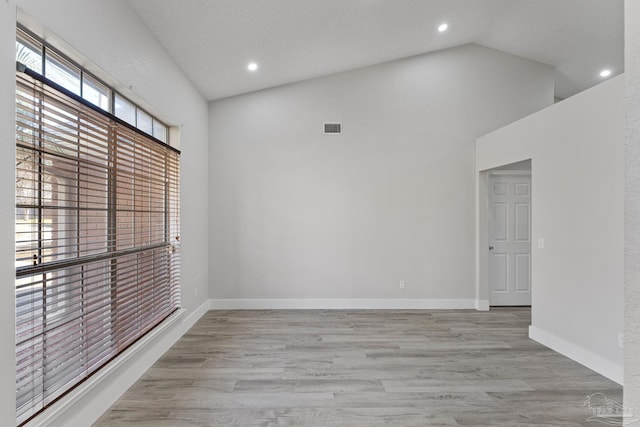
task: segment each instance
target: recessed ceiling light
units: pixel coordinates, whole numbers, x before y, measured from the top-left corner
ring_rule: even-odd
[[[447,30],[448,26],[448,24],[447,23],[442,23],[438,28],[438,30],[439,32],[443,32]]]
[[[258,65],[254,62],[252,62],[248,64],[247,69],[252,72],[257,70],[258,69]]]
[[[612,73],[611,70],[607,69],[600,71],[600,76],[604,78],[605,77],[609,77],[611,74]]]

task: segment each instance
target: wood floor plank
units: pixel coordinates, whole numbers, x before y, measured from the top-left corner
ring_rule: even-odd
[[[599,392],[616,401],[622,401],[622,388],[613,382],[529,339],[530,309],[509,308],[482,312],[471,310],[266,310],[210,311],[95,423],[95,427],[290,426],[449,426],[454,425],[499,426],[589,426],[592,410],[583,405],[587,396]]]

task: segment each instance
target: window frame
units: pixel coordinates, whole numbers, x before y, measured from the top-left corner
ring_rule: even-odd
[[[106,263],[104,277],[108,277],[96,286],[106,286],[110,289],[113,289],[109,292],[117,292],[114,288],[114,284],[116,281],[114,274],[117,274],[117,265],[119,258],[116,257],[123,257],[122,259],[129,256],[130,260],[128,265],[133,265],[135,269],[139,270],[141,269],[146,271],[147,278],[151,276],[151,280],[155,280],[155,276],[162,274],[164,270],[158,270],[158,268],[163,268],[163,264],[156,262],[156,256],[161,257],[165,257],[171,261],[167,261],[172,267],[175,263],[177,270],[177,284],[171,286],[167,292],[170,293],[169,298],[177,298],[177,301],[170,306],[172,311],[167,314],[164,310],[161,314],[162,318],[158,321],[159,317],[153,317],[154,315],[147,315],[147,318],[151,318],[150,326],[144,326],[138,331],[134,333],[131,332],[131,327],[129,323],[127,323],[129,314],[125,316],[124,320],[116,318],[113,323],[109,327],[114,329],[115,333],[120,334],[120,325],[125,325],[121,327],[129,328],[121,334],[125,335],[122,341],[116,341],[116,347],[113,347],[113,351],[111,351],[105,356],[101,351],[96,355],[102,358],[96,370],[83,377],[78,381],[75,380],[79,377],[73,375],[73,370],[70,375],[64,373],[55,375],[63,375],[63,377],[69,376],[72,377],[71,385],[68,388],[66,384],[60,388],[64,388],[59,395],[57,394],[48,400],[46,389],[43,385],[43,391],[42,395],[37,395],[35,399],[43,399],[35,405],[33,405],[28,409],[20,413],[17,422],[21,425],[27,423],[49,406],[68,393],[100,369],[108,365],[109,362],[113,360],[124,351],[156,327],[160,325],[167,318],[180,309],[180,272],[179,273],[180,265],[179,236],[179,192],[180,194],[179,185],[179,159],[180,151],[161,140],[145,132],[126,122],[120,118],[96,105],[82,96],[82,91],[84,87],[83,81],[81,78],[80,83],[81,93],[79,95],[60,85],[46,78],[46,76],[23,66],[16,63],[18,74],[24,74],[40,84],[44,87],[50,88],[73,101],[90,113],[96,113],[105,118],[106,121],[113,124],[108,126],[109,130],[105,131],[110,136],[107,136],[108,140],[108,148],[113,146],[114,150],[118,150],[117,145],[117,139],[111,140],[112,137],[117,138],[111,135],[112,129],[121,129],[127,132],[131,135],[139,135],[154,144],[156,144],[168,153],[173,153],[171,158],[174,159],[177,155],[177,160],[171,160],[171,162],[178,162],[169,164],[168,156],[165,158],[163,166],[157,166],[162,163],[156,163],[156,168],[160,167],[164,167],[165,174],[163,203],[164,209],[163,215],[164,227],[162,231],[162,239],[154,243],[146,244],[134,245],[131,250],[118,250],[117,245],[117,241],[109,237],[105,241],[108,246],[107,251],[100,254],[94,255],[89,254],[76,257],[72,257],[68,259],[52,260],[46,262],[47,266],[46,268],[42,267],[41,273],[42,277],[41,279],[35,278],[36,285],[39,281],[44,284],[47,280],[52,281],[58,280],[61,277],[69,277],[80,274],[77,270],[82,266],[87,264],[104,262]],[[19,267],[16,267],[16,306],[17,308],[20,303],[19,299],[18,284],[19,280],[37,274],[36,270],[40,271],[40,265],[38,264],[43,258],[43,239],[46,240],[45,234],[46,234],[44,217],[42,212],[46,207],[43,203],[43,194],[45,191],[43,187],[45,181],[42,161],[45,151],[43,151],[43,146],[46,142],[45,135],[42,124],[46,116],[42,111],[38,112],[38,107],[34,107],[35,114],[32,120],[34,123],[39,120],[40,126],[38,130],[37,124],[33,131],[33,132],[39,136],[34,136],[39,142],[37,143],[39,148],[32,148],[38,157],[36,166],[38,175],[36,187],[38,188],[33,191],[38,194],[37,195],[37,206],[36,210],[40,210],[35,215],[37,218],[37,230],[31,231],[29,232],[38,234],[37,260],[34,260],[35,265],[27,265]],[[34,291],[28,291],[31,292],[40,293],[41,297],[35,296],[35,300],[42,299],[41,307],[49,307],[49,303],[54,308],[51,320],[56,321],[56,310],[55,306],[57,297],[64,297],[64,293],[69,292],[63,285],[54,285],[54,293],[52,297],[48,292],[50,292],[44,285],[40,291],[34,289]],[[116,225],[117,211],[118,209],[116,205],[116,197],[114,194],[115,190],[109,188],[107,197],[108,201],[108,213],[106,221],[107,225],[105,226],[109,227],[108,236],[117,236]],[[113,177],[116,172],[111,171],[118,169],[118,164],[117,155],[112,152],[110,148],[108,156],[106,160],[106,165],[104,168],[108,171],[107,175],[108,175],[107,179],[109,182],[108,187],[113,179],[117,179]],[[136,291],[137,293],[136,299],[141,300],[136,304],[144,304],[151,299],[156,299],[157,297],[155,293],[157,291],[156,287],[151,286],[151,287]],[[51,180],[51,192],[53,193],[59,191],[53,186],[67,186],[68,184],[62,182],[61,180],[67,179],[64,174],[57,176],[56,174]],[[28,204],[19,205],[16,197],[16,225],[20,215],[29,213],[28,209],[32,206]],[[84,353],[84,347],[78,351],[82,354],[76,356],[80,359],[85,360],[85,364],[88,366],[92,366],[92,362],[89,362],[89,358],[94,357],[91,352]],[[112,305],[109,313],[121,311],[123,310],[123,303],[114,297],[111,303]],[[126,304],[130,306],[131,285],[125,282],[124,292],[128,293],[125,299]],[[84,292],[85,282],[83,277],[81,287],[84,288],[78,292],[82,293],[79,304],[84,307],[88,300],[85,299]],[[56,241],[56,245],[58,239],[66,240],[70,236],[56,236],[52,233],[60,232],[59,231],[50,231],[51,235],[50,239]],[[79,224],[73,225],[71,221],[69,227],[75,227],[74,231],[77,235],[70,238],[75,238],[80,239],[80,228]],[[98,276],[104,274],[100,272],[102,267],[92,267],[87,271]],[[111,91],[109,105],[113,108],[113,101],[116,92]],[[19,178],[18,173],[18,166],[16,166],[16,196],[18,193],[18,182]],[[45,350],[43,350],[42,356],[40,359],[42,364],[42,370],[46,369],[44,363],[45,357]],[[71,200],[75,205],[76,210],[80,209],[80,199],[76,200]],[[41,101],[43,103],[45,89],[41,89],[43,94],[32,95],[36,98],[41,96],[43,97]],[[50,166],[53,171],[57,168],[62,169],[60,165],[52,164]],[[78,171],[77,176],[81,175],[80,170],[82,166],[79,160],[77,166]],[[91,75],[92,81],[96,81],[101,84],[105,83]],[[17,147],[17,154],[19,150],[21,143],[17,137],[16,141]],[[77,141],[81,141],[80,126],[78,129]],[[77,120],[79,125],[81,121],[79,114],[78,115],[71,118]],[[46,325],[47,320],[46,313],[42,315],[44,325]],[[152,119],[151,124],[153,128],[154,120],[157,120],[153,115],[149,115]],[[92,322],[91,317],[86,317],[84,321],[90,323]],[[71,136],[71,144],[75,143],[80,144],[79,142],[74,142],[74,136]],[[59,218],[67,224],[67,219],[63,216]],[[55,388],[59,386],[58,380],[53,382]],[[174,174],[170,181],[167,177],[167,174]],[[18,336],[18,323],[16,323],[16,339]],[[92,337],[89,333],[86,339],[91,342]],[[53,227],[55,221],[52,218],[51,223],[51,227]],[[166,133],[168,137],[168,128],[164,125],[163,125],[166,130]],[[47,273],[53,276],[48,278],[46,278]],[[43,51],[42,57],[43,59],[43,65],[45,56]],[[18,128],[18,116],[16,119],[16,125]],[[72,211],[71,215],[75,215],[77,211]],[[66,232],[66,224],[63,228],[63,232]],[[59,211],[64,213],[64,207]],[[172,188],[166,188],[171,185],[175,186]],[[162,285],[164,290],[168,286]],[[31,396],[32,400],[34,395],[32,391]],[[16,245],[16,255],[17,253],[18,245]],[[82,69],[81,76],[85,73]],[[16,236],[16,244],[18,241],[17,234]],[[79,183],[75,186],[79,189]],[[138,110],[136,104],[136,115]],[[16,315],[18,313],[18,309],[16,308]],[[41,328],[45,328],[42,326],[35,326]],[[35,85],[33,90],[41,90],[39,89],[35,89]],[[16,102],[18,105],[18,100],[16,97]],[[143,189],[141,194],[145,194]],[[100,333],[100,337],[102,337],[103,333]],[[18,364],[16,364],[16,369],[18,369]],[[43,384],[45,384],[45,379],[43,379]],[[133,137],[132,144],[135,142]],[[110,87],[105,84],[104,87]],[[23,142],[23,145],[29,145]],[[18,162],[18,157],[16,157],[16,161]],[[134,208],[134,217],[136,211]],[[161,254],[166,251],[165,255]],[[146,110],[144,114],[148,114]],[[168,213],[170,212],[175,212],[172,214]],[[171,223],[175,220],[175,224]],[[85,274],[83,270],[81,274]],[[170,281],[174,279],[166,279]],[[104,291],[99,291],[97,292],[101,293]],[[168,307],[165,303],[164,307]],[[57,314],[65,314],[61,312]],[[34,317],[38,317],[37,313]],[[86,327],[85,323],[82,327]],[[68,179],[74,179],[73,177]],[[28,208],[24,206],[30,206]],[[114,259],[116,260],[114,265]],[[126,274],[129,274],[128,270]],[[50,302],[47,302],[48,298]]]
[[[112,87],[70,58],[61,51],[34,34],[23,26],[18,25],[17,32],[16,43],[21,43],[30,49],[31,47],[40,48],[40,73],[37,69],[32,71],[51,81],[47,74],[47,66],[48,58],[53,58],[58,61],[62,61],[66,65],[77,68],[79,72],[79,93],[76,93],[73,88],[61,86],[75,94],[79,95],[82,99],[115,116],[118,117],[115,110],[115,100],[117,96],[134,107],[133,116],[133,123],[127,122],[140,131],[166,144],[170,144],[170,137],[169,126],[163,121],[143,108],[126,96]],[[109,90],[109,97],[108,109],[105,109],[85,98],[84,96],[85,76],[90,81],[94,81]],[[151,129],[152,133],[148,133],[138,126],[137,121],[139,111],[152,118],[152,122]],[[163,129],[162,135],[156,134],[156,124]]]

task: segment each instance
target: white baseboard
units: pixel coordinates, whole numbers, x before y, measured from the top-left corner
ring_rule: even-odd
[[[330,299],[210,299],[210,310],[269,309],[475,309],[475,299],[350,299],[328,298]]]
[[[488,300],[475,300],[475,309],[479,311],[489,311],[490,309],[490,304]]]
[[[185,318],[183,310],[178,311],[168,318],[165,322],[148,334],[135,344],[62,399],[28,423],[26,427],[68,425],[91,425],[180,338],[210,309],[208,299]]]
[[[603,358],[594,353],[542,329],[533,326],[529,326],[529,337],[533,340],[581,364],[621,385],[623,384],[623,366]]]

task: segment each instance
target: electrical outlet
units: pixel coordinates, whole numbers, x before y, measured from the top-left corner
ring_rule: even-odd
[[[399,288],[401,289],[405,289],[405,285],[406,285],[404,280],[401,280],[399,283]]]
[[[543,238],[539,238],[538,241],[538,248],[540,249],[544,249],[545,245],[545,239]]]
[[[622,333],[618,333],[618,347],[622,349],[624,348],[624,334]]]

